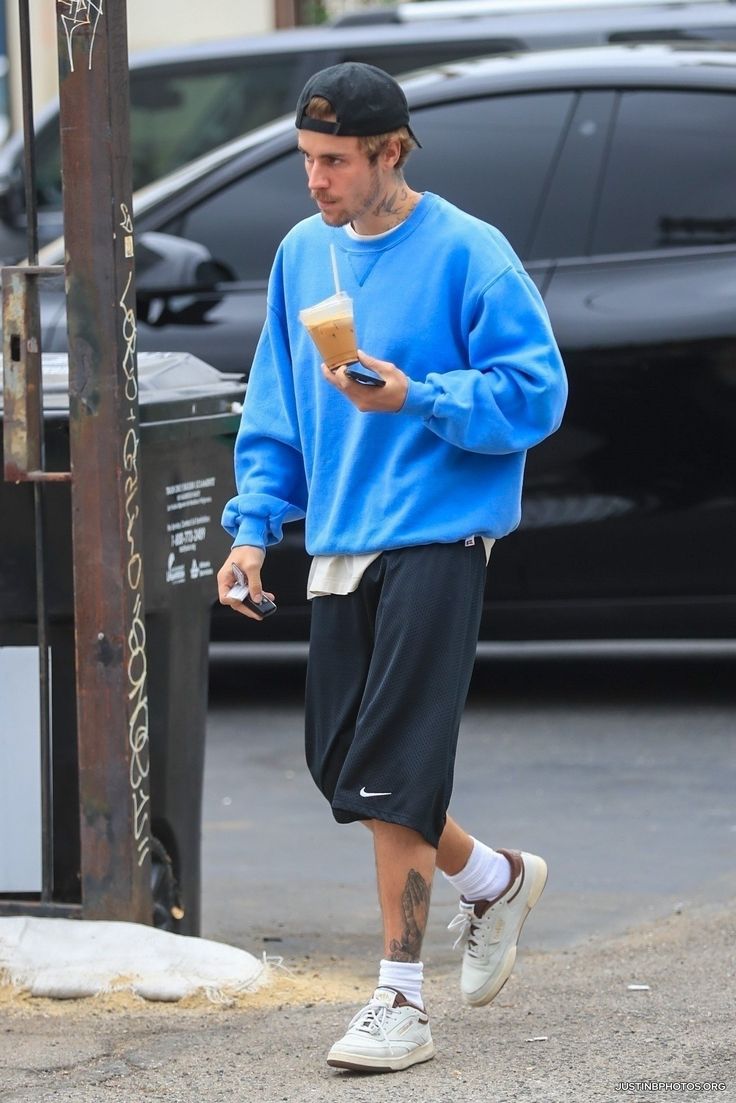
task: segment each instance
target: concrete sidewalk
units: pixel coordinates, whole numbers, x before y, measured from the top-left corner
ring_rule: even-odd
[[[492,1006],[475,1010],[457,1006],[457,970],[427,958],[425,993],[438,1053],[435,1060],[402,1073],[371,1076],[341,1072],[327,1067],[324,1054],[371,991],[374,975],[347,971],[357,962],[370,961],[361,948],[341,945],[334,959],[287,961],[291,976],[282,971],[271,987],[230,1007],[151,1005],[122,996],[64,1003],[15,998],[0,988],[0,1100],[4,1103],[220,1103],[340,1100],[445,1103],[459,1099],[473,1103],[642,1100],[709,1097],[736,1102],[736,917],[733,911],[713,908],[689,909],[616,937],[590,939],[575,948],[546,952],[521,950],[515,973]],[[657,1081],[670,1087],[631,1089],[636,1081]]]

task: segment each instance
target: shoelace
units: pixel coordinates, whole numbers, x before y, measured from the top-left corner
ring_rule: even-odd
[[[350,1025],[372,1034],[377,1032],[390,1050],[391,1046],[386,1027],[386,1020],[391,1018],[392,1008],[385,1005],[371,1002],[356,1015]]]
[[[460,911],[450,922],[447,929],[451,931],[459,929],[459,933],[453,945],[453,950],[457,948],[460,944],[468,943],[468,952],[472,953],[475,948],[475,944],[472,939],[474,923],[474,913],[471,909]]]
[[[484,950],[498,942],[503,926],[503,920],[497,916],[492,930],[489,920],[477,919],[472,905],[464,908],[461,904],[462,909],[448,925],[448,930],[454,930],[459,928],[459,933],[453,945],[455,950],[461,943],[465,944],[464,950],[469,956],[479,958],[484,957]]]

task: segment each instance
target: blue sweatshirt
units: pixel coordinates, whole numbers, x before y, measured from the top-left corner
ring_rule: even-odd
[[[225,508],[222,523],[237,544],[267,547],[281,539],[283,524],[306,516],[306,548],[311,555],[355,554],[437,542],[453,542],[472,534],[500,538],[518,525],[525,452],[558,428],[567,396],[564,369],[540,295],[505,238],[497,230],[427,192],[409,217],[389,236],[356,241],[314,216],[296,225],[279,247],[269,282],[267,317],[254,359],[235,448],[236,495]],[[362,413],[322,377],[319,355],[298,318],[299,310],[333,294],[329,244],[335,244],[342,287],[353,298],[358,347],[377,358],[395,363],[410,379],[406,401],[398,413]]]

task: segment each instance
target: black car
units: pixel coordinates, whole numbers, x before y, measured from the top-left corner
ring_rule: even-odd
[[[493,549],[482,632],[484,638],[729,637],[736,626],[736,50],[695,50],[659,45],[583,49],[448,65],[406,84],[414,128],[424,146],[410,158],[406,176],[414,188],[436,192],[499,227],[509,237],[544,296],[570,377],[570,403],[562,430],[529,454],[521,528]],[[277,243],[295,221],[312,213],[291,118],[218,151],[141,195],[137,207],[139,348],[190,350],[223,370],[247,372],[264,314],[267,274]],[[299,527],[291,526],[283,545],[269,553],[265,577],[281,611],[261,626],[231,614],[217,619],[218,631],[249,638],[299,638],[306,630],[305,567]],[[63,302],[58,303],[55,329],[47,315],[46,347],[63,347]]]
[[[736,41],[736,5],[728,0],[641,0],[623,5],[615,2],[591,7],[587,0],[551,0],[534,11],[496,3],[492,14],[473,5],[478,14],[468,17],[468,4],[463,5],[463,18],[438,18],[446,4],[411,4],[372,13],[355,13],[352,19],[373,21],[369,25],[345,26],[339,24],[157,49],[131,58],[130,64],[131,157],[135,190],[218,146],[292,110],[302,86],[313,72],[341,61],[368,61],[394,74],[450,61],[518,50],[651,39]],[[58,104],[52,103],[40,113],[36,126],[36,174],[40,240],[43,245],[62,232],[60,153]],[[22,135],[16,132],[0,150],[0,258],[7,264],[24,255],[26,243]]]

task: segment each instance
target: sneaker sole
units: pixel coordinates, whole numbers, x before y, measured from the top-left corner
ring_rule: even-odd
[[[415,1064],[430,1060],[435,1056],[435,1048],[433,1040],[398,1058],[382,1058],[358,1055],[353,1053],[331,1049],[327,1059],[327,1064],[333,1067],[356,1071],[390,1072],[403,1070]]]
[[[526,911],[519,926],[516,942],[508,950],[503,962],[501,970],[483,986],[472,993],[463,993],[465,1002],[471,1006],[484,1006],[491,1002],[499,993],[509,978],[513,970],[516,959],[518,942],[524,924],[529,913],[538,901],[545,887],[548,875],[547,866],[543,859],[539,859],[540,863],[537,867],[532,888],[527,902]]]

